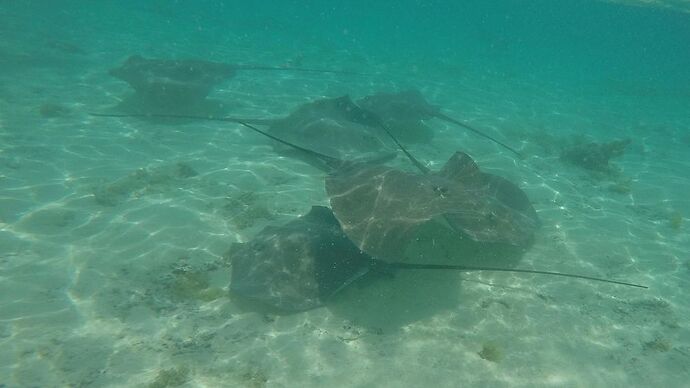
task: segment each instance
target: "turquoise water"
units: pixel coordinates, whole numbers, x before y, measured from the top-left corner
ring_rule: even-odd
[[[455,386],[681,387],[690,379],[689,283],[690,145],[690,3],[683,1],[541,1],[440,1],[314,2],[124,1],[0,2],[0,387],[130,386],[249,387],[338,386],[348,387]],[[645,284],[649,290],[544,276],[492,272],[404,271],[389,277],[355,283],[320,308],[294,314],[280,314],[242,300],[228,291],[233,243],[251,241],[265,226],[280,225],[308,212],[312,205],[329,205],[323,172],[273,146],[272,142],[233,123],[94,117],[88,112],[217,114],[254,118],[279,118],[312,100],[349,95],[353,98],[414,88],[443,112],[521,151],[521,159],[492,142],[436,118],[424,121],[434,138],[406,144],[425,166],[437,171],[457,149],[469,153],[482,170],[507,178],[525,192],[542,222],[531,244],[511,266],[566,272]],[[156,59],[195,59],[225,63],[341,70],[358,74],[246,70],[216,84],[201,103],[161,107],[157,101],[137,99],[131,86],[108,73],[135,54]],[[405,242],[401,260],[507,266],[502,250],[460,242],[447,228],[427,227]],[[624,139],[631,142],[602,169],[590,170],[561,155]],[[299,139],[332,155],[359,157],[357,150],[344,153],[344,142],[313,136]],[[402,155],[388,165],[413,171]]]

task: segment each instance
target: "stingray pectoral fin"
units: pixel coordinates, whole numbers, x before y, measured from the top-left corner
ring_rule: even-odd
[[[328,297],[332,296],[336,294],[357,280],[361,278],[365,275],[370,272],[370,268],[364,267],[360,269],[357,272],[347,279],[335,289],[326,297]]]

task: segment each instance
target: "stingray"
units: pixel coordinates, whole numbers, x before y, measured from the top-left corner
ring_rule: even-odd
[[[447,224],[462,237],[467,237],[481,243],[506,244],[523,248],[528,246],[540,224],[537,214],[524,192],[511,182],[498,176],[480,171],[470,156],[458,150],[446,163],[441,170],[422,174],[404,171],[381,165],[338,169],[327,176],[325,182],[331,205],[348,236],[363,250],[382,257],[390,257],[402,254],[403,241],[409,241],[424,223],[438,221]]]
[[[341,230],[338,222],[328,208],[314,205],[309,213],[281,226],[267,226],[248,243],[236,244],[231,248],[230,255],[232,270],[230,289],[233,293],[285,310],[294,311],[306,310],[320,306],[328,298],[365,273],[368,268],[371,258],[356,247]]]
[[[442,113],[439,108],[428,103],[418,91],[411,90],[397,93],[379,93],[362,98],[355,103],[347,96],[319,99],[300,106],[284,118],[272,119],[256,119],[232,118],[246,123],[268,125],[268,131],[288,141],[333,156],[342,157],[356,152],[363,153],[377,152],[386,148],[387,142],[381,137],[385,137],[380,128],[383,123],[395,138],[408,142],[430,142],[433,132],[421,122],[433,118],[439,118],[463,127],[502,146],[521,157],[520,153],[513,148],[482,132]],[[285,151],[280,146],[279,151]]]
[[[126,82],[142,97],[152,101],[158,101],[162,104],[173,102],[181,104],[206,98],[216,85],[234,76],[237,68],[229,64],[197,60],[182,60],[148,59],[138,55],[133,55],[128,58],[125,63],[109,72],[113,76]]]
[[[272,120],[253,120],[252,123],[268,124],[268,132],[292,143],[297,143],[304,147],[311,149],[317,149],[321,153],[341,158],[346,155],[359,154],[375,154],[386,148],[385,134],[378,127],[378,122],[354,103],[348,95],[339,97],[320,99],[301,105],[286,117]],[[285,147],[279,147],[278,151],[284,151]],[[249,120],[238,119],[244,123]]]
[[[161,110],[178,112],[180,109],[189,110],[189,105],[198,106],[208,105],[207,97],[217,85],[235,76],[237,70],[297,71],[302,72],[348,74],[358,74],[353,72],[301,68],[295,67],[276,67],[256,65],[243,65],[197,60],[148,59],[138,55],[132,55],[120,66],[109,71],[111,75],[128,83],[136,91],[135,95],[125,102],[123,107],[129,111],[138,111],[143,108],[157,112]]]
[[[285,117],[275,118],[243,118],[231,117],[215,118],[220,120],[267,126],[266,131],[292,144],[298,143],[303,147],[311,149],[318,149],[319,153],[342,159],[347,156],[355,154],[377,154],[390,146],[385,133],[380,128],[380,121],[372,116],[370,112],[364,110],[357,106],[348,95],[338,97],[317,99],[300,105]],[[274,146],[278,152],[295,154],[293,145],[287,146],[277,141]],[[209,119],[204,117],[175,115],[174,117],[196,119]]]
[[[480,136],[490,140],[515,154],[519,157],[522,157],[518,151],[493,137],[473,127],[442,113],[439,107],[428,103],[419,91],[415,90],[408,90],[395,93],[377,93],[373,95],[367,96],[357,101],[357,105],[364,109],[372,112],[382,119],[391,130],[398,138],[401,134],[395,128],[406,128],[412,126],[423,131],[424,127],[420,127],[422,121],[437,118],[464,128]]]
[[[180,114],[163,114],[152,112],[147,113],[107,114],[93,114],[99,116],[118,117],[169,118],[241,122],[254,125],[266,125],[266,131],[291,143],[298,143],[309,149],[319,149],[321,153],[334,157],[341,158],[356,154],[367,154],[374,156],[390,148],[390,144],[387,140],[387,136],[379,127],[379,121],[372,119],[371,115],[357,106],[348,95],[334,98],[322,98],[301,105],[288,115],[281,118],[247,118],[221,117]],[[278,152],[301,156],[302,152],[293,153],[294,147],[277,142],[273,145]]]
[[[360,250],[342,230],[340,224],[329,208],[313,205],[309,213],[279,226],[267,226],[247,243],[234,244],[229,255],[232,267],[230,290],[234,294],[286,312],[297,312],[320,307],[336,294],[360,278],[370,273],[388,274],[401,269],[422,269],[476,271],[494,271],[532,273],[578,278],[644,288],[646,287],[630,283],[579,275],[545,271],[452,265],[423,264],[381,261]]]

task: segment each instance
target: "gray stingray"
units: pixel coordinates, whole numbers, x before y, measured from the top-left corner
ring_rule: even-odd
[[[341,157],[349,155],[354,151],[361,153],[376,152],[386,148],[388,143],[380,128],[384,124],[393,136],[407,142],[429,142],[433,136],[433,131],[424,125],[423,121],[434,118],[438,118],[462,127],[496,143],[521,157],[518,151],[493,137],[475,128],[442,113],[439,107],[429,104],[418,90],[408,90],[396,93],[378,93],[363,97],[355,103],[347,96],[321,99],[301,105],[286,117],[275,119],[233,119],[252,124],[264,124],[269,126],[268,131],[287,141],[312,149],[319,149],[321,153]]]
[[[388,141],[387,136],[379,127],[379,121],[372,119],[370,112],[363,110],[356,105],[348,95],[332,98],[322,98],[302,104],[285,117],[268,119],[262,118],[254,119],[227,117],[223,120],[252,124],[267,125],[266,131],[288,142],[300,144],[303,148],[318,149],[320,153],[339,158],[346,158],[352,155],[360,155],[364,154],[375,155],[389,149],[392,144]],[[286,147],[280,143],[274,143],[277,151],[292,153],[293,147]]]
[[[237,70],[233,65],[199,60],[182,60],[148,59],[138,55],[132,55],[120,66],[109,71],[111,75],[126,82],[141,96],[152,101],[158,100],[162,104],[170,102],[181,104],[206,98],[216,85],[234,76]]]
[[[269,126],[267,131],[289,142],[297,143],[304,147],[311,149],[318,149],[320,153],[336,156],[341,158],[347,155],[355,154],[378,153],[387,147],[385,134],[378,128],[378,122],[374,120],[351,100],[348,95],[335,98],[323,98],[301,105],[286,117],[268,121],[264,120]]]
[[[521,154],[517,150],[473,127],[442,113],[439,107],[428,103],[419,91],[415,90],[408,90],[395,93],[378,93],[364,97],[357,101],[357,105],[377,115],[391,130],[396,137],[401,137],[400,128],[411,127],[425,129],[421,126],[421,121],[437,118],[454,124],[469,130],[478,135],[490,140],[521,157]]]
[[[453,265],[419,264],[381,261],[360,250],[342,230],[338,221],[329,207],[313,206],[309,213],[280,226],[267,226],[249,242],[233,245],[230,252],[232,268],[230,289],[233,294],[288,312],[297,312],[320,307],[334,295],[358,279],[372,272],[387,274],[399,269],[413,269],[520,272],[573,277],[638,287],[644,287],[635,284],[572,274],[542,271]]]
[[[200,60],[149,59],[138,55],[132,55],[120,66],[109,71],[111,75],[126,82],[137,92],[124,107],[131,111],[151,111],[160,113],[159,110],[176,112],[189,110],[189,105],[196,107],[208,105],[207,97],[217,85],[235,76],[237,70],[258,70],[291,71],[318,73],[357,74],[353,72],[301,68],[297,67],[276,67],[256,65],[242,65]]]
[[[429,104],[418,91],[409,90],[396,93],[378,93],[364,97],[355,103],[347,96],[319,99],[300,106],[284,118],[270,119],[252,119],[232,118],[246,123],[268,125],[268,131],[289,142],[296,143],[311,149],[319,149],[321,153],[341,157],[354,153],[365,153],[378,152],[387,147],[386,135],[381,131],[381,124],[385,125],[393,136],[406,142],[429,142],[434,133],[421,122],[425,120],[437,118],[456,124],[496,143],[521,157],[518,151],[477,129],[443,114],[439,107]]]
[[[357,106],[348,95],[334,98],[322,98],[301,105],[288,115],[281,118],[245,118],[204,116],[183,114],[160,114],[160,112],[151,112],[136,114],[129,113],[124,115],[112,114],[99,114],[103,116],[126,117],[159,118],[170,118],[212,120],[239,122],[255,125],[267,125],[266,131],[290,143],[297,143],[309,149],[319,149],[320,153],[340,158],[346,158],[352,155],[370,154],[374,156],[391,149],[391,144],[387,139],[387,135],[381,130],[379,121],[372,119],[371,115]],[[284,145],[280,143],[274,143],[277,151],[293,154],[293,147]],[[299,157],[301,152],[296,152]]]

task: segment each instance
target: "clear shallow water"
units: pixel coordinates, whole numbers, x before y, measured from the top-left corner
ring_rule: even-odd
[[[683,1],[641,7],[600,2],[502,1],[452,6],[444,2],[304,5],[299,2],[228,4],[216,2],[139,3],[71,1],[60,8],[35,2],[0,5],[0,321],[0,386],[137,386],[181,382],[191,386],[581,386],[682,386],[689,377],[690,345],[686,291],[690,272],[687,226],[690,155],[688,18]],[[164,123],[90,117],[87,112],[112,110],[131,89],[107,73],[134,53],[157,58],[196,58],[233,63],[280,64],[298,60],[306,67],[358,70],[368,76],[241,72],[211,93],[232,115],[277,118],[315,97],[357,96],[414,87],[445,112],[466,121],[515,146],[528,156],[521,162],[493,144],[438,121],[429,121],[436,134],[431,143],[410,146],[415,155],[436,169],[457,149],[468,151],[482,168],[510,179],[526,192],[544,223],[519,266],[625,279],[651,286],[647,291],[552,278],[485,273],[409,273],[347,290],[325,308],[287,316],[247,311],[225,292],[231,270],[223,258],[233,242],[249,240],[267,224],[286,222],[315,204],[327,205],[322,173],[300,161],[276,155],[268,141],[233,125],[203,122]],[[629,137],[633,142],[614,163],[620,171],[613,175],[594,174],[559,160],[560,147],[579,137],[600,143]],[[432,239],[420,238],[409,254],[437,255],[430,241],[450,238],[435,230]]]

